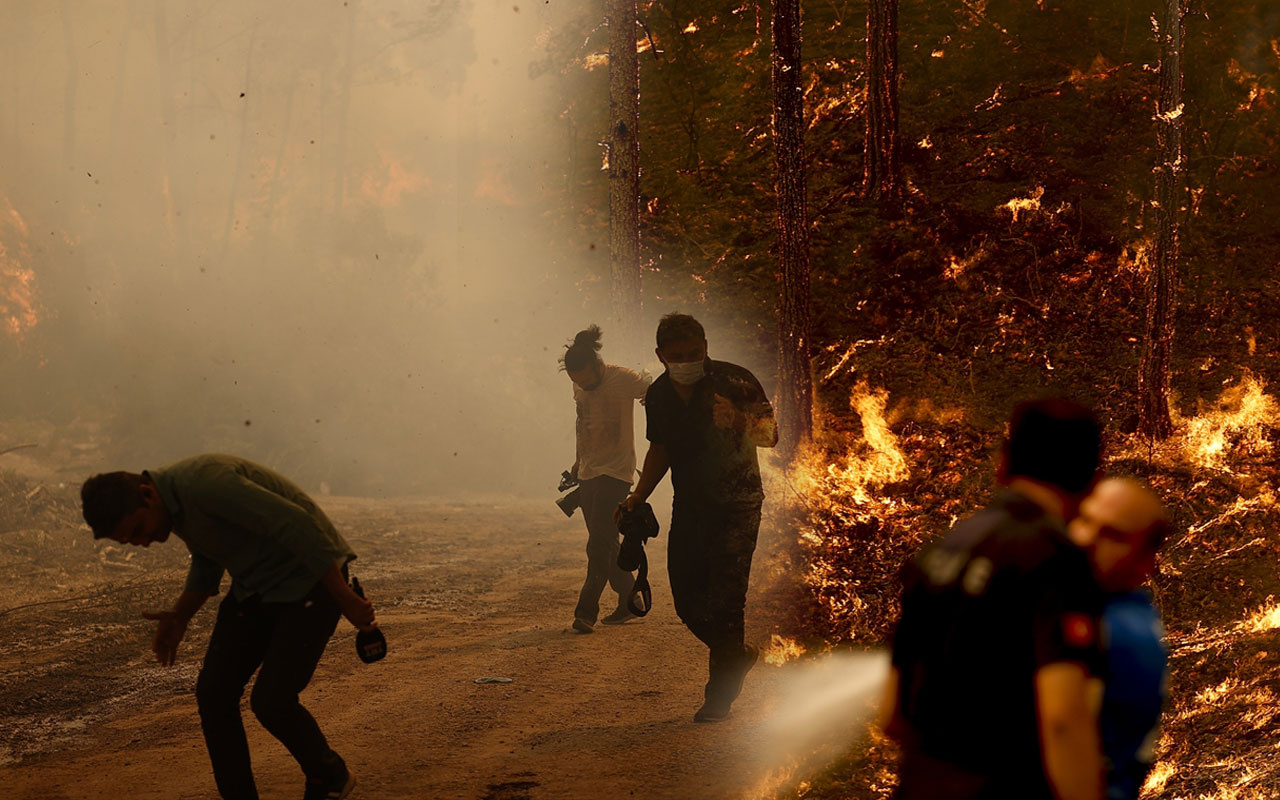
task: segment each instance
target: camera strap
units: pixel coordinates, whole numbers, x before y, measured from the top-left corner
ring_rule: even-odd
[[[627,607],[630,612],[638,617],[644,617],[652,609],[652,593],[650,584],[647,578],[648,564],[643,545],[640,545],[640,561],[636,579],[632,590],[627,597]]]
[[[648,563],[644,545],[647,540],[658,535],[658,523],[649,503],[640,503],[632,510],[624,513],[619,522],[619,529],[623,536],[617,560],[618,567],[629,572],[637,570],[637,577],[627,600],[628,611],[638,617],[644,617],[652,609],[652,593],[648,578]]]

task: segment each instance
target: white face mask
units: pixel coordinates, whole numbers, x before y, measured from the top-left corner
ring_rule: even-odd
[[[672,362],[667,364],[667,370],[672,380],[682,385],[689,386],[695,384],[705,376],[705,362],[701,360],[693,362]]]

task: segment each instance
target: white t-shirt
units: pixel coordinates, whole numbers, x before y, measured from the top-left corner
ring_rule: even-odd
[[[583,481],[606,474],[630,484],[633,480],[636,467],[633,411],[636,400],[643,398],[652,379],[648,374],[613,365],[603,365],[601,384],[589,392],[573,383],[573,392],[577,410],[576,434],[577,444],[578,478]]]

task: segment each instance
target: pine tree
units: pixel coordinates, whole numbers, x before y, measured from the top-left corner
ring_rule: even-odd
[[[617,341],[634,341],[639,332],[642,309],[641,281],[639,257],[639,88],[636,32],[637,0],[608,0],[609,50],[609,101],[610,111],[608,136],[611,288],[612,315],[618,327]]]
[[[804,155],[804,98],[802,82],[802,32],[799,0],[774,0],[772,14],[773,49],[772,74],[774,104],[773,129],[776,163],[775,179],[777,207],[779,299],[778,310],[779,334],[779,373],[778,400],[780,424],[780,443],[785,453],[790,454],[812,437],[812,414],[810,270]]]
[[[864,193],[867,199],[885,206],[896,204],[901,199],[902,187],[900,152],[897,49],[898,45],[898,0],[869,0],[867,12],[867,93],[864,171]]]
[[[1156,120],[1159,161],[1156,170],[1156,197],[1155,202],[1156,238],[1146,283],[1147,308],[1139,380],[1139,430],[1150,438],[1164,439],[1172,433],[1172,424],[1169,410],[1170,356],[1173,334],[1174,297],[1180,252],[1178,215],[1182,204],[1181,186],[1184,169],[1182,150],[1183,107],[1181,62],[1186,0],[1166,0],[1164,18],[1158,30],[1161,48],[1161,68]]]

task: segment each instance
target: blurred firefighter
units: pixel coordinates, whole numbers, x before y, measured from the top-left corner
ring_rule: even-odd
[[[700,723],[725,720],[759,654],[757,648],[744,644],[744,611],[751,563],[759,528],[763,493],[756,449],[777,444],[777,429],[769,401],[755,375],[740,366],[708,358],[706,335],[700,323],[690,315],[668,314],[658,324],[656,353],[667,369],[649,388],[645,401],[649,447],[635,490],[624,500],[619,512],[646,500],[670,468],[674,495],[668,546],[668,569],[675,610],[690,631],[709,648],[709,678],[704,689],[704,702],[693,718]]]
[[[599,354],[602,333],[598,326],[593,325],[577,334],[563,356],[563,368],[572,382],[576,411],[576,459],[569,473],[579,482],[579,502],[588,532],[586,577],[574,612],[573,631],[592,633],[598,617],[600,597],[607,583],[618,596],[614,610],[598,621],[610,625],[618,625],[636,617],[627,609],[627,600],[633,590],[634,576],[618,566],[619,534],[612,512],[629,493],[636,466],[633,411],[636,399],[642,399],[653,379],[627,368],[604,363]]]
[[[1099,618],[1103,604],[1084,552],[1072,544],[1064,527],[1096,480],[1100,456],[1100,430],[1090,411],[1068,400],[1045,400],[1021,404],[1012,415],[998,479],[1007,488],[984,510],[956,524],[943,539],[923,549],[903,570],[902,614],[893,637],[892,669],[883,721],[887,731],[902,743],[898,800],[1099,800],[1102,790],[1102,768],[1096,710],[1090,691],[1099,669]]]
[[[1149,591],[1142,587],[1155,569],[1157,553],[1171,528],[1165,508],[1151,491],[1134,481],[1114,478],[1102,481],[1083,502],[1067,529],[1073,541],[1088,552],[1096,579],[1107,597],[1102,619],[1104,690],[1100,715],[1100,730],[1107,775],[1106,800],[1136,800],[1154,761],[1154,747],[1159,735],[1161,714],[1167,692],[1167,650],[1163,641],[1163,627]]]
[[[276,472],[241,458],[212,454],[193,457],[141,474],[118,472],[96,475],[82,484],[82,512],[96,539],[108,538],[122,544],[147,547],[176,533],[192,555],[184,589],[170,610],[143,613],[158,623],[152,648],[160,664],[172,665],[191,618],[210,596],[218,594],[224,571],[231,576],[230,589],[220,605],[196,686],[197,705],[218,791],[225,800],[254,800],[258,797],[239,705],[245,686],[256,670],[258,674],[249,705],[264,728],[286,746],[306,777],[304,800],[346,798],[356,782],[342,758],[332,749],[311,714],[299,703],[299,693],[307,686],[341,615],[362,631],[376,628],[373,604],[356,594],[347,583],[347,564],[356,555],[323,512],[301,489]]]

